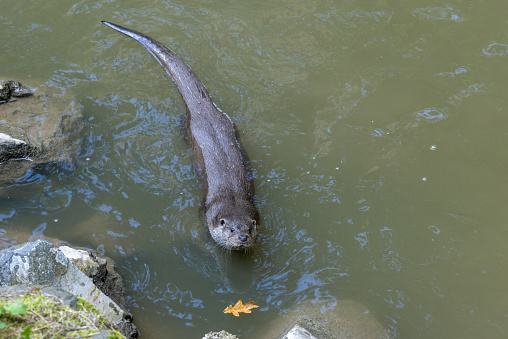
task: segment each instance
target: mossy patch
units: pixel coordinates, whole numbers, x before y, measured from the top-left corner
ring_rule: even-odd
[[[68,338],[87,337],[103,331],[111,330],[106,321],[93,306],[84,299],[78,298],[78,309],[76,310],[49,297],[41,296],[39,289],[32,289],[30,292],[22,296],[0,296],[0,307],[10,305],[16,302],[20,302],[27,306],[25,314],[12,315],[7,312],[3,312],[0,316],[0,320],[6,323],[6,327],[0,330],[0,338]],[[117,331],[111,331],[109,338],[115,339],[124,337]]]

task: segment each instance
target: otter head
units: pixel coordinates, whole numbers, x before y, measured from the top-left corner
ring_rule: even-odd
[[[257,234],[257,220],[245,215],[233,215],[223,216],[219,215],[212,220],[208,220],[208,224],[211,236],[218,245],[228,250],[240,250],[250,248],[254,244]]]

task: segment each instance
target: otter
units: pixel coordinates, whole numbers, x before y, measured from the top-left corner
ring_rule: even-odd
[[[227,250],[240,250],[252,247],[257,236],[257,226],[260,218],[253,202],[253,192],[246,165],[246,156],[238,140],[234,124],[228,116],[217,108],[205,87],[188,65],[167,47],[154,39],[141,33],[106,21],[101,21],[107,26],[139,42],[156,58],[173,80],[182,96],[187,107],[187,124],[186,133],[194,154],[194,158],[204,177],[205,195],[203,203],[204,214],[211,236],[218,245]]]

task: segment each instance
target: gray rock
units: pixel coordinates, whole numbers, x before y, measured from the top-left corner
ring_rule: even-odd
[[[288,333],[282,338],[285,339],[317,339],[316,337],[311,334],[311,333],[301,326],[299,325],[295,325],[292,329],[288,331]]]
[[[206,334],[205,335],[202,339],[237,339],[238,337],[223,330],[219,332],[210,332]]]
[[[22,182],[24,177],[32,171],[41,172],[49,170],[51,166],[65,164],[72,167],[81,146],[81,134],[83,127],[83,121],[81,108],[72,97],[65,97],[47,94],[32,95],[20,84],[12,81],[8,82],[0,80],[0,102],[5,102],[0,105],[0,161],[0,186],[7,186],[15,182]],[[5,97],[9,97],[10,100],[6,101]]]
[[[357,302],[348,300],[337,300],[336,305],[324,313],[320,309],[319,303],[310,300],[306,300],[289,310],[285,316],[275,319],[267,328],[263,328],[261,333],[254,337],[290,339],[384,339],[392,338],[389,334],[368,310],[365,306]]]
[[[301,314],[295,318],[292,318],[293,322],[288,331],[283,331],[286,333],[281,337],[278,338],[285,339],[327,339],[350,338],[348,337],[337,336],[326,329],[322,326],[318,324],[311,319],[304,315]],[[364,338],[360,337],[354,337],[357,338]]]
[[[132,316],[126,312],[116,303],[97,288],[89,277],[82,272],[62,251],[50,243],[42,240],[19,245],[0,251],[0,286],[6,286],[18,284],[24,284],[29,286],[40,285],[47,285],[56,287],[88,301],[113,325],[127,338],[136,338],[138,334],[136,327],[132,324]]]
[[[76,296],[68,292],[56,287],[52,286],[44,287],[40,290],[42,296],[49,297],[58,301],[62,304],[68,306],[73,309],[78,309],[78,300]]]
[[[33,94],[30,89],[27,88],[20,83],[16,81],[8,80],[0,80],[0,103],[4,103],[13,98],[20,97],[29,96]]]
[[[68,246],[61,246],[57,245],[59,249],[63,252],[66,257],[73,261],[76,266],[86,275],[91,278],[95,286],[99,288],[101,291],[120,305],[123,306],[125,302],[125,298],[123,280],[114,270],[114,263],[111,259],[96,251],[92,250],[72,248]]]
[[[4,287],[0,287],[0,295],[5,297],[8,296],[20,296],[32,293],[35,289],[39,290],[42,296],[51,298],[61,303],[61,304],[69,306],[70,308],[77,309],[78,302],[77,297],[73,295],[68,292],[56,287],[50,286],[37,286],[39,285],[30,286],[23,284],[16,285],[8,286]]]
[[[3,287],[0,287],[0,295],[10,297],[15,297],[24,295],[30,293],[33,289],[35,287],[31,287],[21,284],[17,285],[15,285]]]
[[[93,339],[108,339],[117,337],[113,335],[112,335],[111,331],[105,331],[98,333],[88,337],[88,338]]]
[[[75,249],[68,246],[61,246],[57,248],[69,259],[86,275],[91,278],[99,273],[99,271],[104,270],[106,265],[106,260],[99,258],[95,258],[87,251],[80,249]]]

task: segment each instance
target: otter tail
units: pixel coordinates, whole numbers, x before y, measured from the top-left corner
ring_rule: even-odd
[[[203,105],[211,105],[215,107],[205,87],[188,65],[179,57],[163,44],[148,36],[136,31],[106,21],[102,21],[102,23],[115,30],[126,35],[142,44],[160,63],[171,77],[177,86],[186,104],[190,111],[199,111],[203,109]]]

